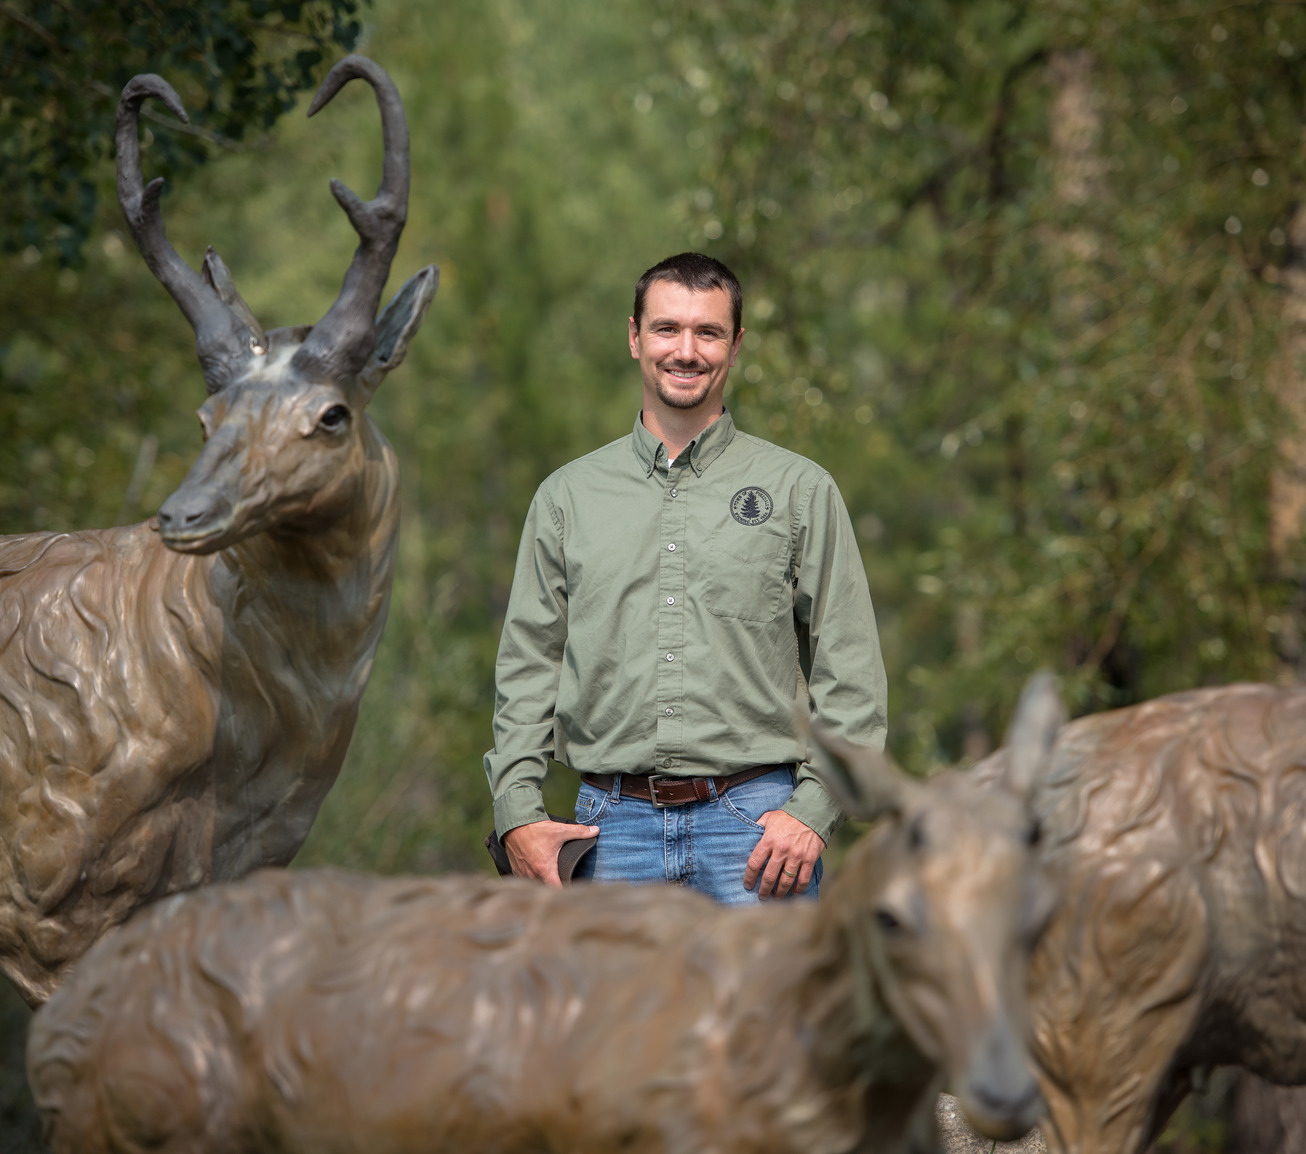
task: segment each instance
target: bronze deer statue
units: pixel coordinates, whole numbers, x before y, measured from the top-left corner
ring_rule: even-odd
[[[1066,896],[1031,960],[1029,989],[1034,1026],[1033,1052],[1050,1115],[1043,1127],[1050,1151],[1078,1154],[1141,1154],[1160,1133],[1171,1113],[1202,1073],[1217,1065],[1239,1065],[1276,1084],[1306,1084],[1306,688],[1242,684],[1170,695],[1133,707],[1079,719],[1063,728],[1048,770],[1034,792],[1043,861]],[[975,767],[976,778],[1005,779],[1006,752]]]
[[[190,320],[210,397],[200,411],[206,443],[182,484],[149,523],[104,530],[0,537],[0,968],[31,1004],[40,1004],[99,935],[151,899],[217,879],[234,879],[259,866],[286,863],[300,847],[345,755],[386,615],[394,566],[398,505],[395,453],[363,410],[385,373],[399,363],[436,289],[437,269],[428,267],[409,280],[378,318],[377,306],[406,217],[409,174],[406,122],[397,89],[382,68],[352,55],[332,68],[308,110],[313,115],[351,78],[364,78],[377,93],[385,145],[384,174],[376,199],[365,203],[337,181],[331,188],[361,238],[338,298],[317,326],[262,330],[211,247],[196,275],[166,239],[159,206],[160,179],[142,188],[137,136],[140,105],[151,97],[186,119],[174,90],[157,75],[138,75],[125,87],[118,110],[118,191],[124,213],[144,259]]]
[[[1025,961],[1056,897],[1033,862],[1033,823],[1024,797],[1055,738],[1063,714],[1047,677],[1028,689],[1013,723],[1007,788],[991,791],[954,772],[921,784],[891,772],[886,758],[821,736],[826,777],[855,814],[880,820],[854,847],[819,902],[724,908],[681,888],[586,885],[557,889],[509,878],[379,879],[333,871],[269,872],[158,902],[103,939],[32,1021],[27,1070],[54,1154],[254,1154],[429,1154],[444,1151],[664,1154],[933,1151],[935,1094],[948,1082],[975,1123],[989,1135],[1010,1136],[1032,1127],[1043,1109],[1023,1047]]]

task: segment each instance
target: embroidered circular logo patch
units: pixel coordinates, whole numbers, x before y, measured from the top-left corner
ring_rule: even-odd
[[[733,518],[739,523],[749,526],[757,526],[768,520],[772,513],[774,505],[772,497],[762,488],[755,486],[747,486],[736,493],[731,499],[730,510]]]

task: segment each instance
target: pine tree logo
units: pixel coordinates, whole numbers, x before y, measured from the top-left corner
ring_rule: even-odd
[[[746,526],[757,526],[768,520],[772,513],[774,505],[772,498],[764,489],[756,486],[748,486],[738,491],[731,500],[730,505],[731,514],[736,521]]]

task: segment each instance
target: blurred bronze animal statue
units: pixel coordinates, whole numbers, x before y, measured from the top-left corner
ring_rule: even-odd
[[[1050,767],[1035,791],[1044,863],[1060,880],[1066,898],[1031,960],[1030,998],[1035,1028],[1033,1048],[1050,1114],[1044,1130],[1050,1150],[1078,1154],[1138,1154],[1149,1146],[1192,1085],[1212,1066],[1237,1064],[1274,1083],[1306,1083],[1306,688],[1242,684],[1169,695],[1142,705],[1077,720],[1063,728]],[[974,770],[1003,780],[1007,754],[1002,751]]]
[[[1025,1060],[1024,976],[1027,953],[1051,910],[1053,893],[1032,863],[1032,822],[1024,796],[1058,731],[1060,704],[1049,677],[1029,689],[1013,725],[1008,788],[988,791],[951,772],[922,785],[893,774],[881,754],[828,741],[826,774],[854,812],[881,820],[854,848],[820,902],[723,908],[686,889],[595,884],[556,889],[510,878],[376,879],[333,871],[265,873],[161,901],[103,939],[32,1022],[27,1069],[54,1154],[174,1154],[200,1150],[412,1154],[445,1151],[677,1154],[692,1152],[933,1152],[935,1094],[949,1082],[974,1122],[990,1135],[1013,1135],[1032,1127],[1043,1107]]]
[[[310,107],[311,116],[354,76],[376,89],[385,143],[384,176],[376,199],[364,203],[337,181],[331,187],[361,238],[338,299],[317,325],[262,331],[211,248],[198,275],[182,261],[165,237],[158,201],[161,180],[142,188],[137,139],[140,104],[152,96],[185,120],[176,92],[157,75],[137,76],[125,87],[118,111],[118,188],[122,207],[144,259],[193,325],[209,396],[200,412],[206,443],[186,478],[150,523],[107,530],[0,537],[0,967],[32,1005],[41,1003],[99,934],[151,899],[215,879],[234,879],[261,865],[287,863],[302,843],[347,750],[388,607],[397,531],[397,470],[393,451],[363,410],[387,371],[399,363],[437,286],[434,266],[417,273],[377,319],[379,297],[406,218],[409,173],[407,130],[399,94],[386,74],[371,61],[351,55],[332,68]]]

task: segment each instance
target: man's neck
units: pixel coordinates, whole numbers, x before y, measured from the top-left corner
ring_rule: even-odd
[[[723,415],[725,408],[718,406],[715,412],[697,408],[690,410],[676,410],[663,405],[649,404],[647,398],[641,414],[644,427],[664,445],[669,461],[676,459],[693,440]]]

